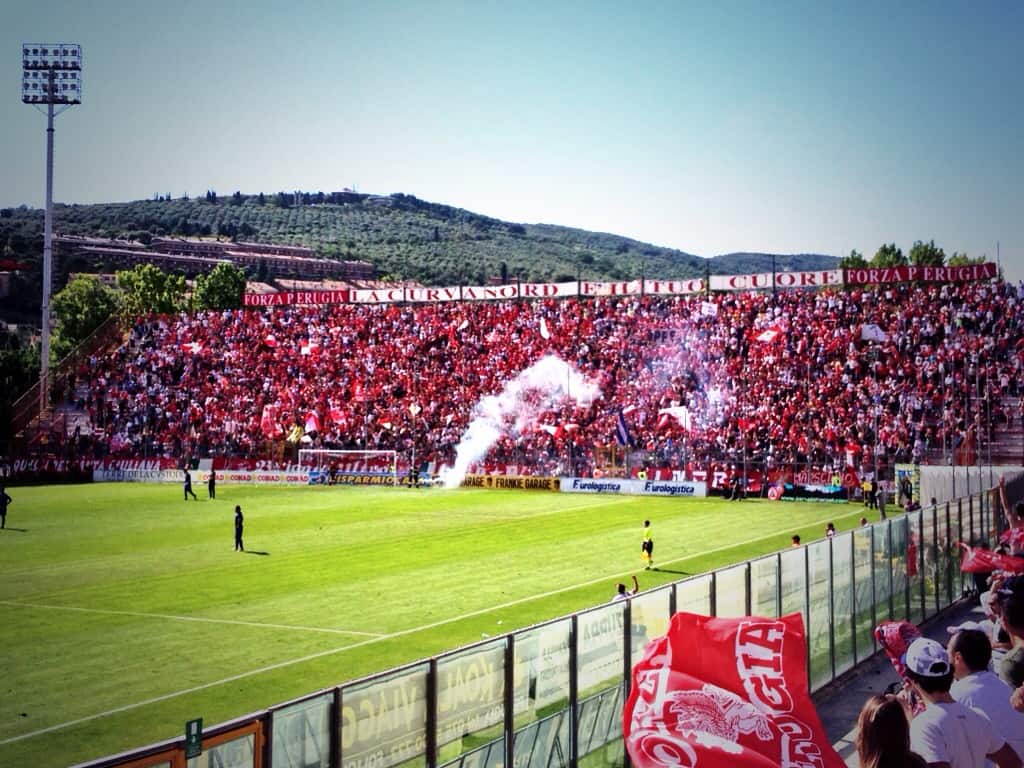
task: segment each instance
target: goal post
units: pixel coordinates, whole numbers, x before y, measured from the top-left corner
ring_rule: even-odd
[[[299,449],[298,458],[300,470],[307,473],[310,484],[322,484],[399,485],[398,452],[391,450],[355,450]]]

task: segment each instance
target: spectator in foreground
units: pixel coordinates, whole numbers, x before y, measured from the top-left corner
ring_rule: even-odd
[[[617,590],[616,595],[613,597],[613,601],[625,600],[634,595],[639,591],[639,586],[637,578],[635,575],[632,576],[633,590],[627,590],[626,585],[621,582],[617,584]]]
[[[1009,635],[1012,646],[1000,663],[999,674],[1002,679],[1014,689],[1024,686],[1024,593],[1019,588],[1002,604],[1002,623],[1004,628]]]
[[[925,703],[925,710],[914,717],[910,725],[910,744],[912,750],[923,757],[927,764],[933,768],[976,768],[984,764],[986,757],[1002,768],[1021,768],[1021,760],[1013,749],[999,733],[988,718],[976,711],[956,702],[950,694],[953,677],[953,670],[944,647],[936,641],[926,638],[919,638],[911,643],[906,655],[906,673],[912,689]]]
[[[985,633],[977,629],[964,629],[953,635],[947,648],[955,680],[950,690],[953,700],[984,713],[1019,756],[1024,755],[1024,714],[1015,711],[1010,702],[1013,689],[988,669],[991,658],[991,645]]]
[[[926,768],[925,760],[910,750],[909,726],[905,704],[892,694],[876,694],[866,701],[858,717],[856,745],[860,768]]]

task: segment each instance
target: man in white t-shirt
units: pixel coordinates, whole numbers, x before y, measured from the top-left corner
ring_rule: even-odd
[[[985,715],[954,701],[949,691],[953,681],[953,671],[945,649],[939,642],[926,638],[917,638],[908,648],[905,661],[907,677],[913,689],[926,705],[925,710],[914,717],[910,724],[910,749],[921,756],[930,768],[979,768],[987,757],[1001,768],[1021,768],[1021,760]]]
[[[635,595],[639,590],[639,586],[637,578],[634,574],[632,577],[633,589],[629,591],[624,583],[618,583],[616,593],[612,600],[612,602],[627,599]]]
[[[1013,692],[1011,687],[990,670],[991,645],[986,634],[976,628],[958,631],[950,640],[947,649],[952,664],[955,681],[949,691],[954,700],[986,715],[998,731],[1020,757],[1024,757],[1024,714],[1013,709],[1010,700]]]

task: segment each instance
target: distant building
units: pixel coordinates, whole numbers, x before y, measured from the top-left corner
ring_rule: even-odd
[[[64,235],[56,235],[54,241],[58,257],[82,259],[94,266],[108,265],[118,268],[131,268],[138,264],[152,264],[168,271],[182,272],[189,277],[212,270],[219,263],[230,263],[246,270],[258,270],[263,264],[269,276],[308,279],[372,280],[377,276],[373,264],[362,261],[342,261],[318,258],[313,249],[300,246],[175,238],[154,238],[150,245],[122,240]]]

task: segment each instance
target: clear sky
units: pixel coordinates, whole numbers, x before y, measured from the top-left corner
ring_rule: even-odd
[[[404,192],[512,221],[552,223],[612,232],[706,256],[741,250],[846,254],[854,247],[870,257],[881,243],[933,239],[946,250],[996,258],[996,241],[1009,278],[1024,279],[1024,44],[1024,2],[670,2],[362,2],[37,1],[6,4],[0,36],[4,104],[0,124],[0,205],[43,204],[46,118],[19,101],[21,42],[80,42],[84,53],[84,103],[57,118],[55,199],[67,202],[118,201],[151,196],[289,190]]]

